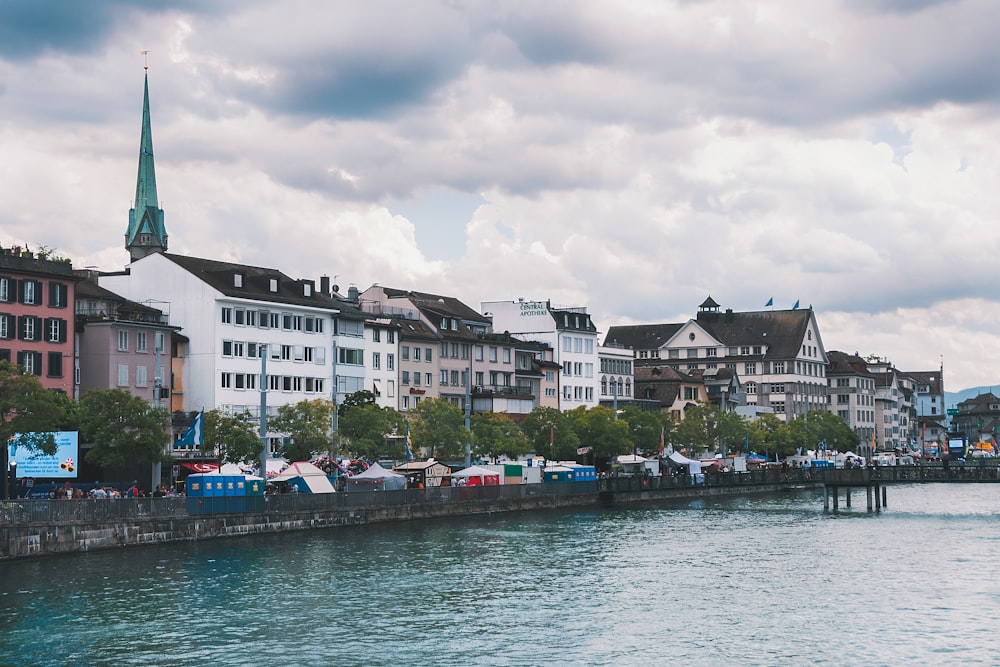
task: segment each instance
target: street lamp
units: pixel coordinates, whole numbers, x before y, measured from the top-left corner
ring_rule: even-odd
[[[17,498],[17,490],[16,471],[17,461],[12,460],[9,464],[10,470],[9,493],[9,498],[12,500]]]

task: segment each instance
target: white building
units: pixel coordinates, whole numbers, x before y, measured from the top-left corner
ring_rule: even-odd
[[[593,407],[599,404],[599,381],[598,332],[586,309],[581,307],[559,308],[551,306],[550,301],[491,301],[480,304],[483,314],[492,318],[494,331],[507,332],[520,339],[546,343],[552,348],[554,359],[562,368],[560,381],[559,410],[570,410],[580,406]]]
[[[132,262],[125,272],[100,276],[100,285],[134,301],[169,304],[170,324],[183,327],[189,340],[188,356],[183,365],[184,408],[187,412],[219,408],[228,413],[248,412],[259,418],[261,372],[266,363],[268,415],[274,415],[278,406],[319,398],[330,400],[334,389],[333,338],[335,318],[339,311],[332,299],[316,289],[312,280],[295,280],[276,270],[155,252]],[[280,434],[271,434],[272,445]]]

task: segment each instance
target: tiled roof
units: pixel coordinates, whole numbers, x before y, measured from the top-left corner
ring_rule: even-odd
[[[683,324],[646,324],[644,325],[620,325],[610,327],[604,341],[604,346],[621,346],[628,349],[637,350],[650,350],[659,348],[674,336]]]
[[[220,292],[228,296],[271,302],[292,304],[337,310],[342,306],[341,302],[333,300],[330,296],[322,294],[315,287],[314,281],[295,280],[278,270],[167,253],[161,255],[176,264]],[[244,275],[242,287],[235,287],[234,275],[238,273]],[[313,288],[309,297],[305,296],[303,285],[307,282],[313,282]],[[269,282],[273,279],[277,281],[278,287],[276,292],[271,291]]]
[[[705,330],[727,346],[765,345],[767,349],[764,358],[786,359],[796,357],[806,336],[806,331],[812,317],[812,311],[807,309],[793,310],[737,312],[728,310],[724,312],[698,312],[697,321]]]

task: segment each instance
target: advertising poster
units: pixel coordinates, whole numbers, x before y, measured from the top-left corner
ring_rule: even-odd
[[[79,456],[78,437],[78,432],[74,431],[53,433],[57,448],[55,454],[51,455],[45,454],[18,444],[18,435],[14,436],[8,444],[8,462],[16,462],[16,475],[17,479],[32,478],[77,478]]]

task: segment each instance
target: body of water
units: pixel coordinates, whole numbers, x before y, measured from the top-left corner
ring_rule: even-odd
[[[133,548],[0,564],[0,662],[12,665],[497,665],[962,665],[1000,663],[1000,587],[996,570],[1000,553],[1000,484],[928,484],[889,487],[887,509],[869,514],[862,491],[855,494],[854,508],[823,512],[822,493],[814,491],[580,511],[517,513]]]

